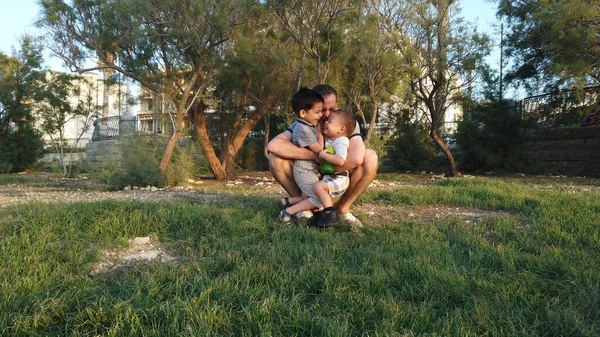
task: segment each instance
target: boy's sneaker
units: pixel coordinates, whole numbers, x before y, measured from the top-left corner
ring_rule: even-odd
[[[311,224],[315,226],[319,223],[322,222],[323,216],[323,210],[321,209],[322,210],[317,210],[313,212],[313,216],[311,219]]]
[[[316,227],[323,228],[335,226],[340,223],[340,219],[338,215],[336,210],[330,209],[332,210],[329,210],[323,211],[323,214],[319,221],[315,221]]]

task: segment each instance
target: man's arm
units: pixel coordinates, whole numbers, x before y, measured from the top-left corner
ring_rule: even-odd
[[[272,153],[281,158],[290,159],[313,160],[318,160],[318,155],[314,153],[310,150],[305,148],[301,148],[295,145],[291,142],[292,136],[290,131],[287,130],[273,138],[267,145],[268,152]]]
[[[339,167],[340,165],[344,165],[345,161],[341,156],[334,154],[329,153],[327,150],[322,150],[319,155],[320,158],[334,165],[336,166],[334,167]]]
[[[335,171],[340,172],[348,170],[352,170],[358,166],[363,164],[364,159],[365,155],[365,145],[362,137],[358,136],[354,136],[349,139],[348,155],[343,165],[341,166],[335,166]]]

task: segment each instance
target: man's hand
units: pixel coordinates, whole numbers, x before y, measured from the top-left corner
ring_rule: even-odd
[[[281,158],[290,159],[313,160],[317,160],[318,156],[310,150],[305,148],[301,148],[295,145],[291,142],[292,136],[291,132],[286,130],[282,133],[278,135],[274,138],[267,144],[267,148],[268,152],[272,153],[277,156]]]

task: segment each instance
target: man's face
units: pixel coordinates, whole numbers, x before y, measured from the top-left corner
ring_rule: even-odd
[[[322,111],[323,116],[322,114],[321,120],[326,121],[329,117],[329,116],[333,111],[337,110],[337,100],[336,95],[332,94],[327,94],[329,95],[324,96],[324,101]]]

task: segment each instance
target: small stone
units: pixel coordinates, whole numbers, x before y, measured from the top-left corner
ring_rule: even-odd
[[[134,243],[137,245],[141,245],[148,244],[150,241],[150,237],[146,236],[148,237],[137,237],[134,239]]]
[[[132,190],[138,190],[141,189],[137,186],[134,186],[133,185]]]
[[[408,216],[410,217],[414,217],[415,216],[414,213],[409,213]]]
[[[151,189],[151,191],[156,192],[154,191],[158,191],[158,188],[156,186],[152,186]]]
[[[232,187],[236,185],[232,183],[231,183],[226,184],[227,187]]]
[[[129,185],[126,186],[122,189],[126,191],[127,191],[131,190],[131,186]]]
[[[255,184],[258,186],[263,185],[264,185],[264,182],[259,182]]]

